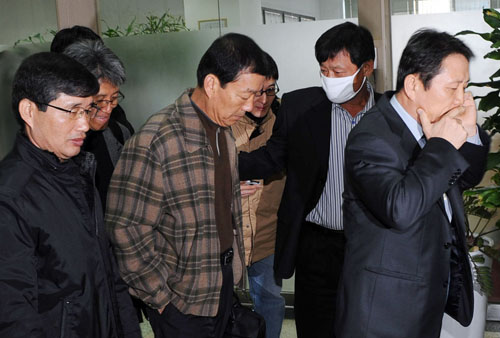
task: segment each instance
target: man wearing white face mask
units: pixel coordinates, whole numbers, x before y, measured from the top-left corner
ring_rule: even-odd
[[[369,31],[352,23],[347,22],[336,26],[325,32],[316,42],[315,51],[320,68],[320,80],[322,87],[310,87],[285,94],[272,135],[266,146],[251,153],[240,153],[240,179],[266,178],[272,173],[285,169],[287,173],[287,180],[279,210],[274,266],[276,277],[289,279],[295,271],[295,300],[294,309],[298,337],[334,337],[334,323],[337,286],[344,258],[344,238],[341,207],[342,203],[344,148],[349,132],[375,103],[375,94],[367,78],[373,73],[374,51],[373,39]]]

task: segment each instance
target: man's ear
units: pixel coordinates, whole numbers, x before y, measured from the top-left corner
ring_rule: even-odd
[[[22,119],[26,124],[28,126],[33,129],[34,120],[33,122],[34,116],[34,115],[38,110],[38,109],[37,105],[33,102],[26,98],[23,98],[19,103],[18,107],[19,113]]]
[[[362,69],[363,67],[362,71],[364,74],[364,76],[369,77],[371,76],[374,70],[374,61],[372,60],[370,60],[363,63]]]
[[[410,74],[405,77],[403,90],[404,90],[407,97],[411,99],[411,101],[415,102],[418,91],[422,89],[423,85],[418,75],[419,74]]]
[[[220,86],[220,82],[217,76],[213,74],[209,73],[211,74],[206,75],[204,81],[204,88],[206,95],[210,98],[211,98],[215,95],[216,91]]]

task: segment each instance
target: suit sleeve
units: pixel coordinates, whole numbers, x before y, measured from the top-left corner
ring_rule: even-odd
[[[29,337],[41,338],[46,336],[43,329],[46,324],[38,313],[38,302],[36,260],[34,253],[36,245],[29,231],[23,226],[23,222],[6,206],[2,206],[0,201],[0,337],[20,338]]]
[[[288,118],[290,109],[288,104],[287,95],[284,95],[281,104],[273,130],[271,138],[267,141],[266,145],[250,153],[244,152],[239,152],[239,168],[240,180],[268,178],[274,174],[281,172],[285,169],[288,152],[287,140],[288,136],[289,122]]]
[[[392,142],[369,133],[359,133],[348,141],[345,155],[346,177],[346,184],[354,193],[354,197],[362,200],[364,206],[386,227],[404,231],[416,223],[419,219],[427,214],[434,205],[451,186],[456,183],[461,174],[465,172],[469,166],[468,161],[447,141],[441,138],[431,138],[415,159],[404,163],[400,148]],[[349,199],[349,193],[344,196]]]
[[[467,142],[459,149],[460,152],[470,165],[460,178],[459,184],[462,191],[473,187],[480,183],[481,179],[483,178],[487,163],[487,159],[490,146],[490,138],[486,132],[479,127],[478,126],[478,131],[482,144],[483,145],[477,145]]]

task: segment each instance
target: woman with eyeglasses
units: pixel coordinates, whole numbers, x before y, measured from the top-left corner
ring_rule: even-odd
[[[265,180],[254,180],[244,181],[240,183],[242,199],[243,235],[245,251],[245,261],[247,268],[249,284],[249,292],[256,312],[263,316],[266,322],[266,338],[279,338],[285,311],[285,301],[281,294],[281,280],[274,279],[273,265],[277,223],[277,213],[285,183],[285,173],[279,173]],[[279,101],[276,95],[279,90],[277,83],[279,75],[277,65],[270,55],[265,52],[265,57],[267,61],[266,77],[262,90],[255,95],[253,109],[231,127],[235,138],[238,151],[250,152],[264,145],[271,136],[279,106]]]
[[[97,78],[100,85],[100,90],[94,98],[94,102],[98,109],[97,113],[90,120],[90,128],[84,144],[83,149],[94,154],[97,161],[96,183],[104,210],[106,205],[106,195],[110,179],[124,143],[134,133],[134,129],[126,119],[124,111],[118,104],[125,96],[120,92],[120,86],[125,82],[125,71],[121,60],[100,40],[83,40],[74,43],[63,49],[63,53],[74,58],[81,63]]]

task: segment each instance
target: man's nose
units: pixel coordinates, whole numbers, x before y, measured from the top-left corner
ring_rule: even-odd
[[[89,118],[87,114],[83,114],[79,116],[76,123],[77,123],[77,130],[80,131],[86,132],[90,129]]]
[[[245,103],[242,108],[243,108],[243,110],[247,112],[251,112],[253,110],[254,106],[254,97],[250,97]]]
[[[110,114],[113,108],[111,102],[106,102],[106,104],[102,107],[100,108],[100,112],[101,111],[105,113]]]
[[[259,103],[264,104],[266,101],[267,96],[266,92],[263,92],[260,96],[256,96],[254,102],[261,102]]]
[[[455,100],[457,105],[462,105],[464,102],[465,88],[459,88],[455,96]]]

